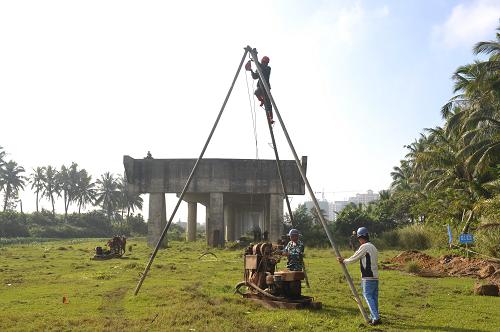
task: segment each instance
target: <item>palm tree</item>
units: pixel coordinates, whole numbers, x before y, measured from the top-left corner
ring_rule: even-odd
[[[92,178],[85,169],[81,169],[78,174],[78,179],[76,185],[75,197],[74,198],[78,205],[78,214],[82,213],[81,212],[81,207],[85,208],[86,204],[93,204],[96,199],[96,193],[95,184],[92,180]]]
[[[55,215],[55,204],[54,195],[60,195],[60,190],[59,185],[57,179],[57,170],[51,166],[47,166],[45,169],[45,176],[44,180],[42,196],[47,198],[51,202],[53,215]]]
[[[120,207],[120,194],[118,181],[114,178],[112,174],[108,172],[100,176],[102,177],[96,181],[98,186],[96,204],[100,205],[106,213],[110,222],[112,218],[117,209]]]
[[[411,173],[410,163],[406,160],[400,160],[400,167],[397,166],[393,167],[394,172],[389,173],[393,179],[391,186],[392,189],[396,191],[403,191],[411,189],[410,181]]]
[[[5,162],[4,159],[6,155],[6,153],[7,152],[3,151],[3,147],[1,145],[0,148],[0,168],[4,166]]]
[[[43,192],[45,180],[45,167],[38,167],[35,169],[33,169],[33,173],[30,176],[29,182],[31,183],[31,189],[35,191],[36,195],[36,211],[39,212],[39,195],[42,191]]]
[[[62,192],[64,204],[64,209],[65,213],[64,217],[66,221],[69,205],[75,200],[76,190],[79,175],[78,166],[76,163],[72,162],[71,166],[67,167],[63,165],[58,173],[56,178],[58,185]]]
[[[128,190],[127,182],[125,176],[124,178],[120,178],[119,185],[122,197],[122,213],[125,208],[127,211],[127,220],[130,216],[130,212],[135,212],[135,209],[142,210],[143,204],[143,200],[139,193],[132,192]],[[123,220],[123,214],[122,217]]]
[[[9,200],[17,196],[19,189],[24,189],[25,181],[26,177],[25,177],[20,174],[25,172],[23,167],[18,165],[16,162],[12,160],[4,164],[4,169],[0,175],[1,177],[0,182],[4,190],[4,204],[3,211],[6,211]]]

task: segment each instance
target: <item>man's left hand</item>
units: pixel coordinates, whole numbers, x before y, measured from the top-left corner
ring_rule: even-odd
[[[344,259],[343,257],[337,257],[337,259],[339,263],[343,263]]]

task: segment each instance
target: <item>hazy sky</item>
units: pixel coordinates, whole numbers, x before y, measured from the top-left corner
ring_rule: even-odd
[[[0,143],[13,159],[30,171],[37,166],[70,164],[73,160],[96,177],[105,172],[123,173],[122,155],[143,158],[149,149],[155,158],[194,158],[198,156],[219,110],[246,45],[251,45],[270,58],[272,92],[299,155],[308,155],[308,175],[314,190],[327,192],[326,198],[341,199],[355,192],[386,189],[391,181],[389,173],[405,153],[404,145],[413,141],[423,129],[441,124],[439,108],[452,96],[451,75],[456,68],[473,60],[471,49],[476,41],[493,39],[500,16],[500,1],[452,1],[446,0],[410,1],[64,1],[0,1]],[[244,73],[241,74],[205,157],[236,158],[253,158],[256,154],[251,113]],[[274,158],[263,109],[257,109],[258,158]],[[279,126],[274,126],[282,159],[293,159]],[[33,210],[35,204],[32,193],[22,194],[25,210]],[[294,205],[307,197],[294,197]],[[49,201],[43,201],[42,206],[49,208]]]

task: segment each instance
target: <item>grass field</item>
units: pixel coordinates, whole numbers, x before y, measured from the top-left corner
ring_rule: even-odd
[[[242,251],[212,250],[219,259],[208,256],[197,259],[207,248],[201,243],[190,244],[177,242],[171,243],[171,248],[160,252],[138,296],[132,296],[135,285],[150,253],[143,240],[129,239],[127,246],[132,245],[132,249],[122,260],[90,261],[95,246],[104,244],[104,240],[82,240],[43,242],[28,244],[8,244],[0,247],[0,331],[13,330],[26,331],[99,330],[160,331],[272,331],[287,330],[310,331],[376,331],[498,331],[500,327],[500,298],[474,296],[472,290],[475,280],[467,278],[422,278],[395,271],[380,270],[380,308],[384,324],[376,327],[365,326],[338,265],[329,250],[305,249],[311,289],[303,288],[303,293],[314,297],[323,304],[323,310],[268,310],[233,294],[234,285],[242,279]],[[357,286],[360,282],[358,266],[349,267]],[[392,257],[397,252],[382,252],[382,259]],[[70,302],[63,305],[63,296]]]

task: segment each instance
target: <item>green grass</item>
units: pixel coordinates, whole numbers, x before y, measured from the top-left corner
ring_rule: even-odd
[[[242,279],[242,266],[241,251],[211,249],[219,259],[210,255],[197,259],[207,249],[203,244],[171,243],[172,247],[159,253],[138,296],[133,296],[133,292],[150,252],[143,239],[136,241],[129,239],[127,243],[133,246],[133,252],[127,252],[125,258],[105,261],[90,261],[95,246],[105,244],[104,240],[88,240],[41,242],[0,247],[0,330],[33,331],[85,331],[89,330],[108,331],[120,329],[131,331],[276,331],[290,330],[309,331],[357,331],[361,330],[408,331],[492,331],[500,327],[500,317],[496,311],[500,304],[500,298],[474,296],[472,292],[474,280],[467,278],[422,278],[395,271],[380,270],[380,308],[384,324],[378,328],[365,327],[339,267],[329,250],[306,249],[306,257],[311,289],[304,288],[303,293],[323,303],[323,310],[267,310],[232,293],[234,285]],[[358,264],[349,268],[357,286],[360,282]],[[382,253],[382,260],[397,254],[393,251]],[[63,295],[67,297],[69,304],[62,304]]]

